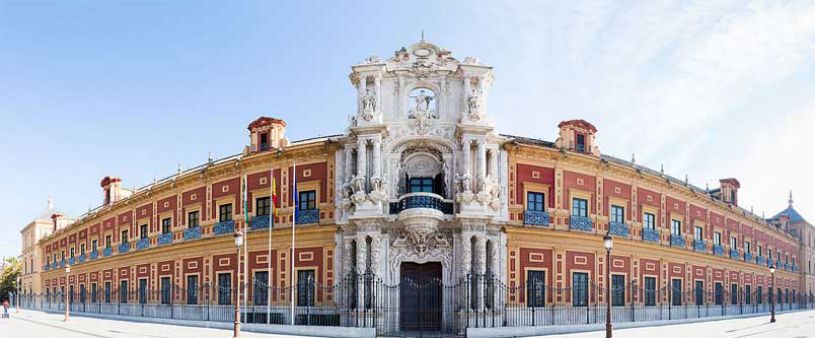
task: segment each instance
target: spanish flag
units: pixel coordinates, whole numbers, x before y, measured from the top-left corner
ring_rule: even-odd
[[[271,198],[272,215],[276,217],[277,217],[277,211],[278,197],[276,194],[276,181],[274,177],[272,177],[271,184],[271,188],[270,194],[271,192]]]

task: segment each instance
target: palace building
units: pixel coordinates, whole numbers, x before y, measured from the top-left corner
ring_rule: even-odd
[[[246,322],[368,328],[381,335],[435,332],[463,335],[478,329],[605,322],[604,304],[612,302],[614,321],[642,321],[768,312],[771,301],[779,311],[811,306],[813,298],[813,228],[791,207],[769,221],[738,206],[739,180],[723,178],[716,189],[703,189],[654,169],[602,154],[598,128],[584,120],[568,120],[550,128],[553,141],[501,134],[493,127],[492,118],[511,118],[508,112],[489,112],[488,97],[494,81],[493,68],[470,56],[459,62],[451,52],[422,40],[383,60],[373,56],[351,67],[350,81],[357,91],[357,106],[342,134],[296,141],[284,137],[288,126],[282,119],[262,117],[248,124],[248,145],[239,154],[208,162],[134,190],[123,189],[121,179],[109,175],[100,182],[105,203],[63,227],[55,215],[52,232],[39,241],[41,274],[28,305],[57,311],[67,296],[73,311],[190,320],[232,321],[231,303],[240,300]],[[246,234],[245,245],[237,250],[232,234],[238,230]],[[602,240],[607,233],[614,239],[609,259]]]

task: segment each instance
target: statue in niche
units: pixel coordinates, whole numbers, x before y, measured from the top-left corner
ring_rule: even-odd
[[[430,103],[434,98],[430,96],[425,95],[425,90],[420,90],[419,94],[418,94],[415,99],[416,107],[415,105],[415,110],[417,113],[420,112],[427,113],[429,109],[430,105]]]
[[[367,113],[371,113],[375,111],[377,102],[376,103],[376,98],[373,94],[370,89],[368,89],[362,99],[363,107],[363,111]]]
[[[473,89],[471,94],[468,98],[467,103],[469,111],[469,115],[470,119],[474,121],[478,121],[481,117],[480,108],[480,98],[475,89]]]
[[[364,181],[364,177],[360,177],[355,175],[351,177],[350,183],[350,187],[351,191],[355,194],[361,193],[365,194]]]
[[[459,179],[460,183],[460,190],[464,192],[470,192],[471,190],[471,178],[470,174],[466,173],[462,175],[461,175]]]

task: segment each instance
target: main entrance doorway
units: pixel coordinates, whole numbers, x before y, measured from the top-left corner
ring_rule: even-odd
[[[421,264],[408,262],[402,262],[400,270],[400,325],[401,331],[413,332],[441,331],[442,325],[442,308],[443,304],[442,279],[442,265],[438,262],[433,262]]]

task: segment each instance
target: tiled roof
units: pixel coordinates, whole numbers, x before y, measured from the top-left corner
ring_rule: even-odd
[[[790,205],[789,207],[780,212],[774,216],[773,215],[773,219],[776,219],[783,215],[785,215],[790,218],[790,223],[806,222],[806,220]]]

